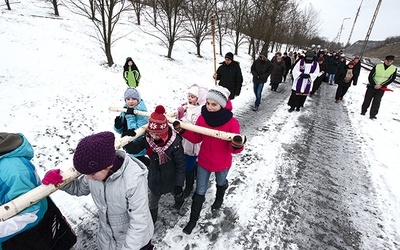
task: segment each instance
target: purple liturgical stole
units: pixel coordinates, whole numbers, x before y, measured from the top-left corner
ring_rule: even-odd
[[[296,89],[296,93],[301,93],[301,89],[304,78],[299,77],[297,80]],[[304,91],[305,94],[308,94],[310,91],[311,86],[311,82],[310,78],[308,78],[306,87]],[[305,69],[305,61],[304,59],[300,61],[300,72],[304,73]],[[309,73],[314,73],[314,70],[315,72],[317,66],[317,62],[314,60]]]

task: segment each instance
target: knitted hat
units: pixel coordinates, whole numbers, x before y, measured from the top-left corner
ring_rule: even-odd
[[[393,61],[395,58],[395,56],[393,55],[387,55],[385,58],[385,60],[389,60]]]
[[[165,111],[165,109],[162,105],[158,105],[155,109],[155,111],[150,115],[148,125],[148,131],[153,133],[157,135],[163,139],[164,141],[168,134],[168,122],[166,116],[164,115]]]
[[[23,140],[21,136],[17,134],[12,133],[0,132],[0,155],[3,155],[12,151],[19,147],[22,144]]]
[[[227,88],[218,85],[209,90],[207,94],[206,99],[211,99],[220,104],[222,108],[225,108],[229,97],[230,96],[230,92]]]
[[[225,58],[227,58],[233,61],[234,56],[233,53],[229,52],[225,55]]]
[[[268,57],[268,51],[262,51],[260,55],[265,56],[267,59]]]
[[[141,100],[140,94],[138,90],[134,88],[129,88],[125,91],[124,96],[125,101],[128,98],[133,98],[139,101]]]
[[[74,166],[79,173],[86,174],[92,174],[102,170],[112,165],[113,165],[116,156],[115,151],[114,142],[115,144],[115,135],[111,132],[101,132],[96,134],[91,135],[84,138],[79,142],[76,148],[75,153],[73,157],[73,162]]]
[[[197,97],[199,97],[199,87],[196,85],[191,86],[188,90],[188,94],[189,93]]]

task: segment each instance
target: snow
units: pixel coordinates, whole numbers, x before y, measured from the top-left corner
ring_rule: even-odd
[[[123,106],[123,94],[127,86],[122,78],[122,68],[126,57],[133,57],[142,75],[139,90],[150,112],[159,104],[164,105],[167,111],[173,112],[186,98],[186,91],[193,82],[208,88],[213,86],[213,56],[210,41],[204,42],[201,51],[203,58],[196,57],[193,43],[182,41],[177,42],[172,54],[173,59],[166,58],[167,50],[160,42],[140,30],[151,30],[151,26],[143,19],[141,28],[134,24],[134,13],[124,16],[116,32],[127,35],[115,43],[112,51],[116,65],[112,67],[106,67],[105,56],[100,46],[87,35],[94,30],[88,19],[72,14],[65,6],[60,6],[60,18],[44,18],[53,17],[50,3],[33,0],[28,4],[12,4],[12,11],[1,9],[0,30],[0,127],[3,132],[22,132],[34,146],[35,156],[33,160],[42,178],[48,169],[71,166],[72,152],[80,139],[90,134],[102,131],[113,131],[113,121],[117,113],[108,111],[109,106]],[[189,211],[167,230],[162,238],[155,240],[157,249],[211,249],[243,249],[245,240],[258,242],[251,249],[267,249],[282,246],[279,236],[262,230],[270,226],[262,224],[267,221],[274,202],[268,198],[276,194],[279,188],[276,174],[277,170],[284,171],[295,159],[284,157],[285,145],[295,142],[301,128],[299,120],[302,114],[313,116],[313,110],[307,108],[312,106],[313,100],[309,98],[303,111],[292,115],[289,120],[286,103],[289,93],[283,103],[275,107],[262,107],[259,112],[260,124],[251,125],[257,129],[247,132],[246,148],[240,155],[235,157],[228,179],[237,183],[236,189],[226,195],[224,206],[232,209],[232,214],[221,214],[221,218],[235,216],[235,223],[229,226],[229,221],[216,218],[203,218],[209,216],[204,210],[199,223],[206,222],[200,231],[196,228],[190,236],[180,233],[188,219]],[[369,72],[362,70],[358,85],[350,88],[343,103],[336,106],[347,110],[356,137],[361,141],[360,148],[369,176],[359,177],[371,179],[382,226],[390,238],[398,248],[400,240],[400,185],[398,181],[400,162],[399,158],[400,144],[399,86],[395,83],[390,86],[394,91],[385,93],[377,120],[371,120],[359,114]],[[91,197],[73,197],[59,190],[51,196],[77,232],[85,232],[89,235],[78,234],[79,238],[85,239],[87,246],[93,245],[96,223],[88,224],[96,215],[96,209]],[[234,59],[240,62],[245,80],[241,95],[233,101],[234,114],[252,112],[249,107],[254,101],[250,71],[251,57],[246,54],[247,46],[243,44]],[[216,187],[212,183],[205,198],[212,202]],[[228,41],[224,41],[223,55],[234,48]],[[249,238],[241,236],[241,228],[251,228]],[[272,116],[263,118],[262,111],[273,108]],[[223,234],[214,225],[228,223]],[[262,96],[274,98],[266,85]],[[292,243],[287,245],[285,249],[297,249],[302,247]],[[283,230],[283,225],[275,225],[274,230]],[[241,120],[242,125],[257,121]],[[217,239],[212,239],[214,229]],[[224,58],[218,55],[217,62]],[[266,194],[261,200],[260,193]]]

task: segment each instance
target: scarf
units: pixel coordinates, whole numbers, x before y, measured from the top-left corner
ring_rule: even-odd
[[[174,141],[176,137],[176,132],[172,130],[172,134],[168,142],[163,146],[158,146],[151,137],[146,137],[146,139],[149,145],[152,149],[152,150],[158,154],[159,160],[159,165],[161,165],[167,162],[169,158],[166,154],[165,152]]]
[[[346,83],[349,83],[353,77],[353,70],[351,69],[347,69],[346,75],[344,79],[345,84]]]
[[[211,112],[207,111],[206,106],[204,105],[201,110],[201,114],[204,118],[204,119],[207,124],[208,125],[212,127],[217,127],[222,125],[229,121],[233,116],[233,113],[229,110],[225,109],[225,108],[220,110],[216,112]]]

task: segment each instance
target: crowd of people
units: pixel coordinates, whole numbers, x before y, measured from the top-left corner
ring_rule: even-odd
[[[233,114],[231,100],[240,95],[243,79],[240,64],[234,60],[234,56],[230,51],[213,76],[220,83],[209,90],[195,84],[189,87],[185,94],[188,100],[177,108],[177,114],[172,125],[164,107],[159,104],[148,117],[136,113],[148,111],[137,87],[140,80],[140,73],[132,58],[128,57],[123,69],[123,76],[128,87],[124,93],[124,111],[114,118],[113,130],[122,137],[132,137],[131,141],[121,150],[115,150],[115,133],[107,131],[86,136],[77,144],[73,157],[74,168],[82,175],[60,187],[63,191],[76,196],[91,195],[98,209],[99,230],[96,240],[99,249],[153,249],[152,239],[158,216],[160,198],[166,194],[173,193],[174,204],[170,209],[180,209],[185,200],[191,196],[191,208],[189,220],[182,230],[187,234],[191,234],[200,217],[212,172],[215,176],[216,194],[211,209],[220,209],[223,204],[225,193],[229,186],[227,177],[232,164],[232,156],[243,151],[246,138],[240,135],[240,124]],[[357,85],[361,67],[360,58],[356,56],[346,64],[346,58],[340,53],[309,50],[305,53],[278,52],[269,60],[267,51],[262,51],[251,67],[255,103],[251,110],[258,111],[264,86],[270,77],[271,91],[277,91],[280,83],[287,81],[287,76],[292,81],[291,92],[288,102],[289,112],[300,111],[308,96],[315,95],[323,82],[337,85],[335,102],[340,102],[352,84]],[[12,217],[0,222],[0,249],[70,249],[78,239],[60,211],[50,198],[45,198]],[[56,168],[47,172],[41,182],[31,161],[33,157],[33,148],[23,134],[1,132],[0,138],[0,196],[2,205],[41,185],[59,185],[65,181],[61,170]],[[384,92],[388,90],[387,86],[395,80],[397,69],[393,65],[394,55],[387,55],[383,63],[378,64],[370,71],[367,88],[360,115],[365,115],[370,106],[370,119],[376,119]],[[235,134],[232,139],[226,140],[186,129],[183,124]],[[145,134],[137,134],[138,128],[145,128]],[[56,229],[52,229],[54,221],[58,223]]]

